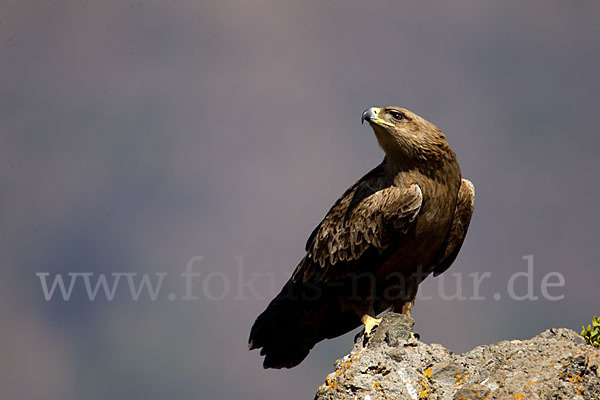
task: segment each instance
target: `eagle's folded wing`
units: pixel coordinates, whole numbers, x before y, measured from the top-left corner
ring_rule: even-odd
[[[322,281],[327,280],[328,271],[341,262],[359,260],[369,248],[373,248],[380,253],[386,249],[392,240],[407,232],[420,210],[423,199],[420,187],[416,184],[405,187],[389,186],[380,190],[374,190],[369,184],[368,180],[361,180],[347,191],[334,205],[311,235],[307,244],[307,255],[300,263],[293,276],[292,281]],[[333,275],[338,276],[343,275],[342,271],[337,270]]]
[[[456,258],[466,236],[474,208],[474,186],[468,179],[462,179],[459,191],[455,210],[453,220],[449,234],[444,252],[438,264],[433,270],[434,276],[438,276],[449,268]]]

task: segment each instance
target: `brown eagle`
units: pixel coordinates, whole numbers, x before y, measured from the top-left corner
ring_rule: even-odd
[[[474,208],[474,188],[471,182],[462,178],[458,162],[443,133],[434,125],[408,110],[397,107],[371,107],[362,114],[362,121],[368,121],[385,153],[385,160],[349,188],[336,202],[308,238],[305,255],[284,287],[254,323],[249,337],[249,349],[261,348],[265,368],[291,368],[300,363],[315,344],[324,339],[340,336],[364,324],[364,334],[368,337],[379,322],[377,315],[388,309],[410,315],[419,284],[429,274],[438,275],[448,269],[456,257],[464,240]]]

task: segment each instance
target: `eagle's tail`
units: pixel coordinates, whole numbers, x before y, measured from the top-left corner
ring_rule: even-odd
[[[249,350],[261,348],[261,355],[265,356],[263,368],[290,368],[296,366],[304,359],[315,344],[326,338],[331,338],[339,336],[359,326],[361,322],[357,315],[351,311],[342,311],[340,304],[338,291],[328,286],[326,291],[324,286],[310,283],[294,283],[290,280],[262,314],[257,318],[251,330],[249,341]]]

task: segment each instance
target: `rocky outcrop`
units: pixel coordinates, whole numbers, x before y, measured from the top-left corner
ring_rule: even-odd
[[[318,388],[315,398],[320,400],[437,399],[469,400],[474,399],[569,399],[600,400],[600,349],[587,345],[581,336],[569,329],[550,329],[528,340],[503,341],[496,344],[477,347],[465,354],[455,354],[438,344],[425,344],[412,337],[413,320],[403,315],[388,312],[370,340],[365,341],[360,336],[350,353],[335,363],[335,371],[326,377],[325,383]]]

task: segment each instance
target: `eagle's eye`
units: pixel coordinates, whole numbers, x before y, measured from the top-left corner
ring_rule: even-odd
[[[389,112],[392,117],[398,121],[403,119],[404,117],[404,115],[399,111],[393,110]]]

